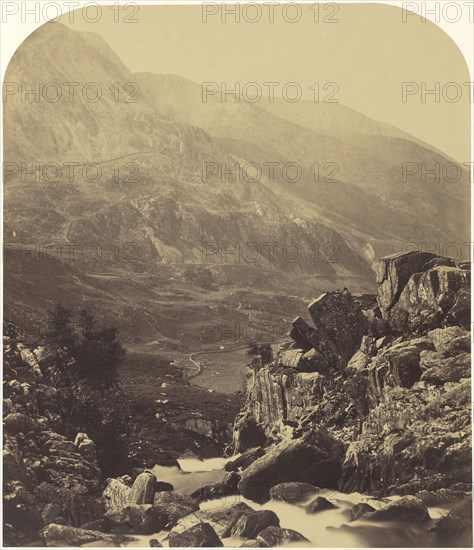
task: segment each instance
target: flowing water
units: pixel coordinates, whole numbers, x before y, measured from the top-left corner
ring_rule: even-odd
[[[350,524],[351,509],[354,504],[365,502],[378,509],[384,502],[358,493],[347,494],[328,490],[320,493],[338,507],[311,515],[305,513],[305,503],[298,505],[276,501],[272,501],[259,505],[238,495],[203,502],[200,509],[209,509],[239,502],[244,502],[256,510],[266,509],[274,511],[280,519],[281,527],[293,529],[307,538],[309,542],[293,543],[294,547],[324,547],[337,548],[360,547],[422,547],[431,548],[435,543],[434,538],[421,526],[399,522],[378,522],[358,521]],[[172,467],[156,466],[153,470],[159,480],[172,483],[176,491],[189,494],[204,485],[211,484],[221,481],[224,475],[224,465],[228,459],[220,458],[201,460],[195,459],[179,459],[180,468]],[[135,536],[134,540],[124,545],[131,547],[149,547],[149,540],[153,538],[157,539],[166,547],[167,543],[168,531],[162,531],[154,535]],[[244,539],[227,538],[222,540],[226,547],[239,547]],[[434,519],[447,513],[448,508],[429,508],[430,516]]]

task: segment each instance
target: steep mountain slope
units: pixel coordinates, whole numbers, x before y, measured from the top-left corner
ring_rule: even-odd
[[[345,108],[328,111],[311,129],[294,122],[280,105],[273,114],[254,103],[201,102],[200,86],[181,78],[146,74],[133,75],[99,36],[73,31],[57,23],[39,28],[18,50],[8,68],[6,81],[26,84],[40,82],[40,101],[23,101],[20,93],[9,96],[5,105],[5,160],[8,164],[5,192],[5,234],[12,250],[5,274],[7,311],[31,319],[55,300],[55,293],[68,301],[100,300],[105,314],[137,328],[132,337],[168,349],[181,349],[184,334],[194,343],[199,343],[203,316],[213,322],[270,322],[299,313],[304,296],[350,284],[353,290],[366,291],[372,289],[371,265],[375,255],[401,250],[404,242],[458,241],[467,234],[468,188],[465,179],[455,184],[401,183],[402,162],[447,162],[439,153],[407,140],[405,135]],[[262,168],[267,162],[298,163],[303,173],[293,182],[277,168],[273,176],[266,171],[252,181],[241,169],[252,161]],[[256,287],[255,298],[244,315],[239,298],[251,286]],[[296,296],[294,303],[269,306],[282,293]],[[36,264],[24,261],[25,249],[42,245],[42,255],[33,249]],[[51,82],[59,83],[63,95],[56,103],[48,100],[54,93]],[[59,285],[53,292],[47,290],[49,271]],[[29,169],[37,162],[36,174],[22,172],[21,162]],[[47,162],[60,167],[60,174],[46,170]],[[71,100],[66,82],[77,83]],[[319,162],[319,182],[315,182],[314,165]],[[348,128],[357,133],[357,139],[344,135]],[[91,100],[98,89],[102,97]],[[330,182],[331,167],[337,170]],[[73,170],[64,163],[77,163]],[[230,178],[225,170],[235,170]]]

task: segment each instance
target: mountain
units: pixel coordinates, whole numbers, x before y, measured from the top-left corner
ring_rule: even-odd
[[[57,300],[76,308],[89,300],[99,305],[105,320],[114,320],[122,327],[130,349],[138,352],[166,350],[192,368],[187,351],[207,347],[201,336],[206,324],[218,327],[253,326],[250,335],[300,313],[306,300],[320,291],[348,286],[359,293],[373,290],[372,269],[375,256],[400,251],[409,243],[458,242],[468,241],[469,187],[467,173],[456,183],[401,182],[401,168],[404,162],[447,165],[449,159],[403,132],[339,105],[303,103],[293,110],[285,103],[222,102],[215,96],[203,104],[200,85],[176,76],[131,73],[99,35],[74,31],[58,23],[40,27],[20,46],[7,69],[6,82],[41,82],[39,101],[23,101],[20,93],[8,97],[4,110],[5,128],[4,159],[8,166],[5,188],[5,233],[8,255],[5,277],[6,315],[32,323]],[[45,100],[56,91],[44,84],[58,83],[63,96],[57,101]],[[288,163],[302,173],[296,178],[281,168]],[[262,173],[255,179],[247,171],[250,163]],[[72,100],[64,83],[77,82]],[[35,175],[22,171],[22,162],[27,169],[38,163]],[[224,346],[236,343],[225,336],[220,339]],[[277,163],[273,176],[267,169],[268,163]],[[315,163],[319,163],[319,181],[315,181]]]

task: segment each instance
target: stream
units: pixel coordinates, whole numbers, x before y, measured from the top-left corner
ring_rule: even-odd
[[[305,503],[298,505],[275,501],[270,501],[262,505],[252,502],[239,495],[201,502],[200,509],[208,509],[243,502],[256,510],[266,509],[274,511],[280,519],[281,527],[293,529],[306,537],[310,541],[294,543],[293,547],[324,547],[329,548],[366,547],[420,547],[432,548],[435,543],[434,537],[421,526],[400,522],[380,522],[358,521],[350,524],[351,509],[354,504],[365,502],[378,509],[384,502],[400,497],[389,497],[383,501],[358,493],[347,494],[329,490],[321,493],[338,507],[311,515],[305,513]],[[225,473],[224,466],[229,459],[221,458],[214,458],[206,460],[190,459],[178,459],[181,469],[175,467],[155,466],[153,471],[159,480],[172,483],[176,491],[190,494],[204,484],[211,484],[221,481]],[[134,540],[123,545],[129,547],[149,547],[149,540],[155,538],[167,547],[168,530],[151,535],[133,535]],[[432,507],[428,509],[432,519],[438,518],[450,511],[448,507]],[[222,543],[227,547],[240,547],[244,539],[225,538]]]

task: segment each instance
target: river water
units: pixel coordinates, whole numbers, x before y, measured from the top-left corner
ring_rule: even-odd
[[[320,547],[339,548],[362,547],[421,547],[432,548],[436,542],[421,526],[398,522],[376,522],[358,521],[350,524],[351,509],[354,504],[366,502],[378,509],[384,502],[358,493],[345,494],[334,491],[320,493],[338,507],[311,515],[306,514],[304,504],[300,506],[277,501],[272,501],[259,505],[238,495],[203,502],[200,507],[206,509],[217,507],[238,502],[244,502],[256,510],[266,509],[274,511],[279,518],[281,527],[296,530],[308,539],[308,543],[295,543],[294,547]],[[197,459],[184,459],[178,460],[181,469],[174,467],[156,466],[153,470],[159,481],[172,483],[176,491],[189,494],[205,484],[210,484],[221,481],[224,475],[224,465],[230,459],[214,458],[201,461]],[[166,548],[168,532],[162,531],[154,535],[136,536],[134,540],[124,545],[130,547],[149,547],[149,540],[156,537]],[[430,516],[434,519],[448,513],[448,508],[429,508]],[[227,538],[222,540],[226,547],[239,547],[244,540]]]

